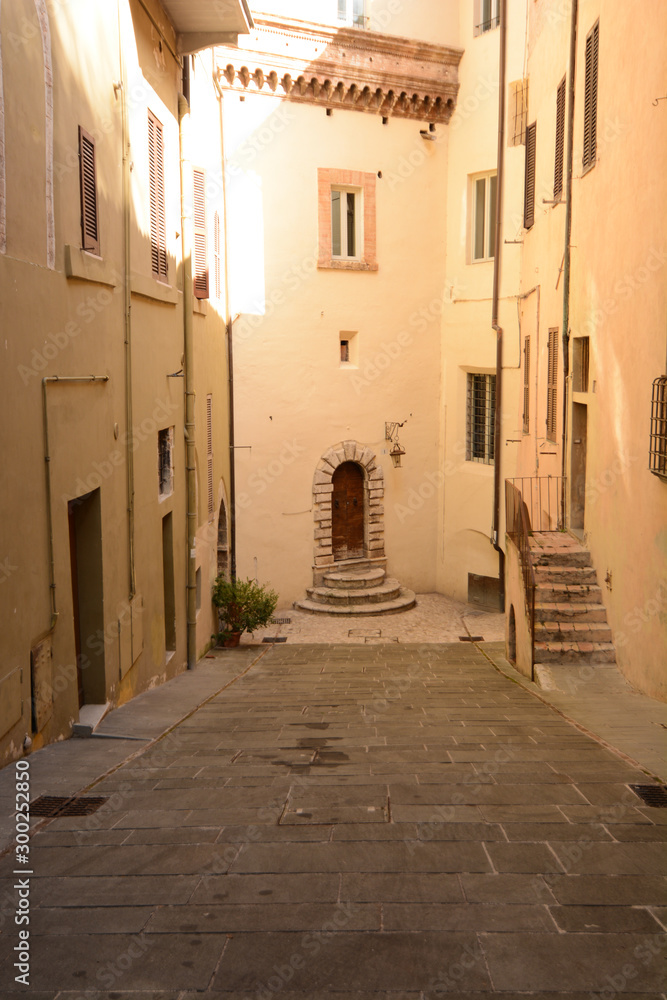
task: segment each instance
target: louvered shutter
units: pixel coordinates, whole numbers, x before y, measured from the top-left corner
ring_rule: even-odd
[[[587,36],[585,46],[585,88],[584,111],[583,167],[590,167],[596,160],[597,105],[598,91],[598,62],[599,40],[599,22],[597,22]]]
[[[529,433],[529,414],[530,392],[529,388],[530,368],[530,337],[524,338],[524,379],[523,383],[524,389],[523,420],[523,434]]]
[[[214,510],[213,466],[212,429],[212,396],[208,394],[207,399],[206,421],[207,435],[207,485],[208,511],[209,519],[213,518]]]
[[[194,239],[193,273],[195,298],[204,299],[209,298],[209,276],[207,260],[207,239],[206,216],[205,183],[205,172],[200,169],[193,169],[194,196],[193,205]]]
[[[149,110],[148,115],[149,168],[150,224],[152,272],[155,277],[166,279],[168,274],[167,264],[166,241],[165,194],[164,185],[164,150],[162,125]]]
[[[81,207],[82,249],[99,255],[100,248],[98,221],[96,171],[95,142],[89,133],[79,126],[79,143]]]
[[[221,299],[221,249],[220,245],[221,241],[220,222],[220,218],[217,210],[214,215],[214,269],[215,295],[216,299]]]
[[[561,196],[563,188],[564,146],[565,122],[565,95],[566,81],[564,77],[557,90],[556,124],[555,149],[554,180],[554,200],[558,200]]]
[[[558,328],[549,329],[548,354],[547,397],[547,440],[556,441],[557,417],[557,388],[558,366]]]
[[[535,179],[536,155],[536,121],[527,127],[526,134],[525,177],[524,200],[524,228],[529,229],[534,225]]]

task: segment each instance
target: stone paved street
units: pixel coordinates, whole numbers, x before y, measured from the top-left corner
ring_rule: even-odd
[[[44,820],[31,841],[30,987],[14,987],[14,853],[3,856],[0,995],[55,1000],[196,1000],[267,1000],[429,1000],[440,995],[482,1000],[492,994],[575,1000],[631,994],[635,1000],[663,997],[667,916],[667,810],[645,806],[628,785],[655,780],[587,735],[499,671],[479,645],[391,644],[278,645],[250,664],[247,649],[215,654],[223,672],[239,656],[239,676],[157,740],[126,746],[127,760],[85,792],[110,798],[93,816]]]

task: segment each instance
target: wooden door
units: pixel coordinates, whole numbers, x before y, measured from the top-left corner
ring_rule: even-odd
[[[351,558],[360,558],[364,556],[364,480],[362,468],[354,462],[345,462],[339,466],[333,476],[332,517],[332,543],[334,560],[341,560]]]

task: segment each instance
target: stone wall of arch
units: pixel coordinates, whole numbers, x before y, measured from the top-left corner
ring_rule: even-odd
[[[365,522],[364,529],[366,554],[368,558],[385,558],[384,533],[384,480],[382,467],[377,464],[375,453],[368,446],[353,440],[347,440],[335,444],[324,453],[317,465],[313,481],[314,543],[314,572],[317,579],[322,569],[333,564],[332,532],[332,513],[333,475],[337,468],[345,462],[352,461],[360,465],[364,472],[365,505]]]

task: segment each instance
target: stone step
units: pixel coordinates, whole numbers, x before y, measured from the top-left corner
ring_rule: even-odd
[[[313,613],[337,616],[370,616],[384,615],[403,612],[413,607],[416,602],[415,593],[409,590],[401,589],[400,595],[393,600],[376,603],[337,606],[328,604],[324,604],[308,599],[295,602],[295,608]]]
[[[535,616],[536,622],[574,622],[603,623],[607,622],[606,610],[603,604],[567,603],[535,603]]]
[[[534,648],[535,663],[545,664],[562,663],[612,663],[616,661],[614,644],[610,643],[602,643],[581,641],[575,642],[536,642]]]
[[[535,640],[541,642],[576,642],[611,643],[612,639],[611,628],[605,623],[547,621],[535,626]]]
[[[385,578],[385,570],[380,568],[355,571],[348,570],[340,572],[330,572],[325,574],[323,578],[323,586],[333,589],[354,590],[365,589],[381,585]]]
[[[591,560],[590,553],[579,543],[569,535],[559,532],[543,532],[530,535],[530,549],[534,564],[539,565],[564,565],[591,566]]]
[[[564,604],[571,603],[602,604],[602,595],[600,587],[595,585],[582,585],[550,582],[538,585],[536,589],[536,603],[549,603]]]
[[[354,605],[366,603],[371,603],[375,604],[393,600],[400,595],[401,588],[399,581],[388,579],[382,585],[358,589],[343,589],[324,587],[307,588],[308,599],[328,605]]]
[[[596,570],[591,566],[561,565],[549,564],[539,564],[535,567],[536,583],[541,584],[553,582],[577,584],[597,584],[597,577]]]

